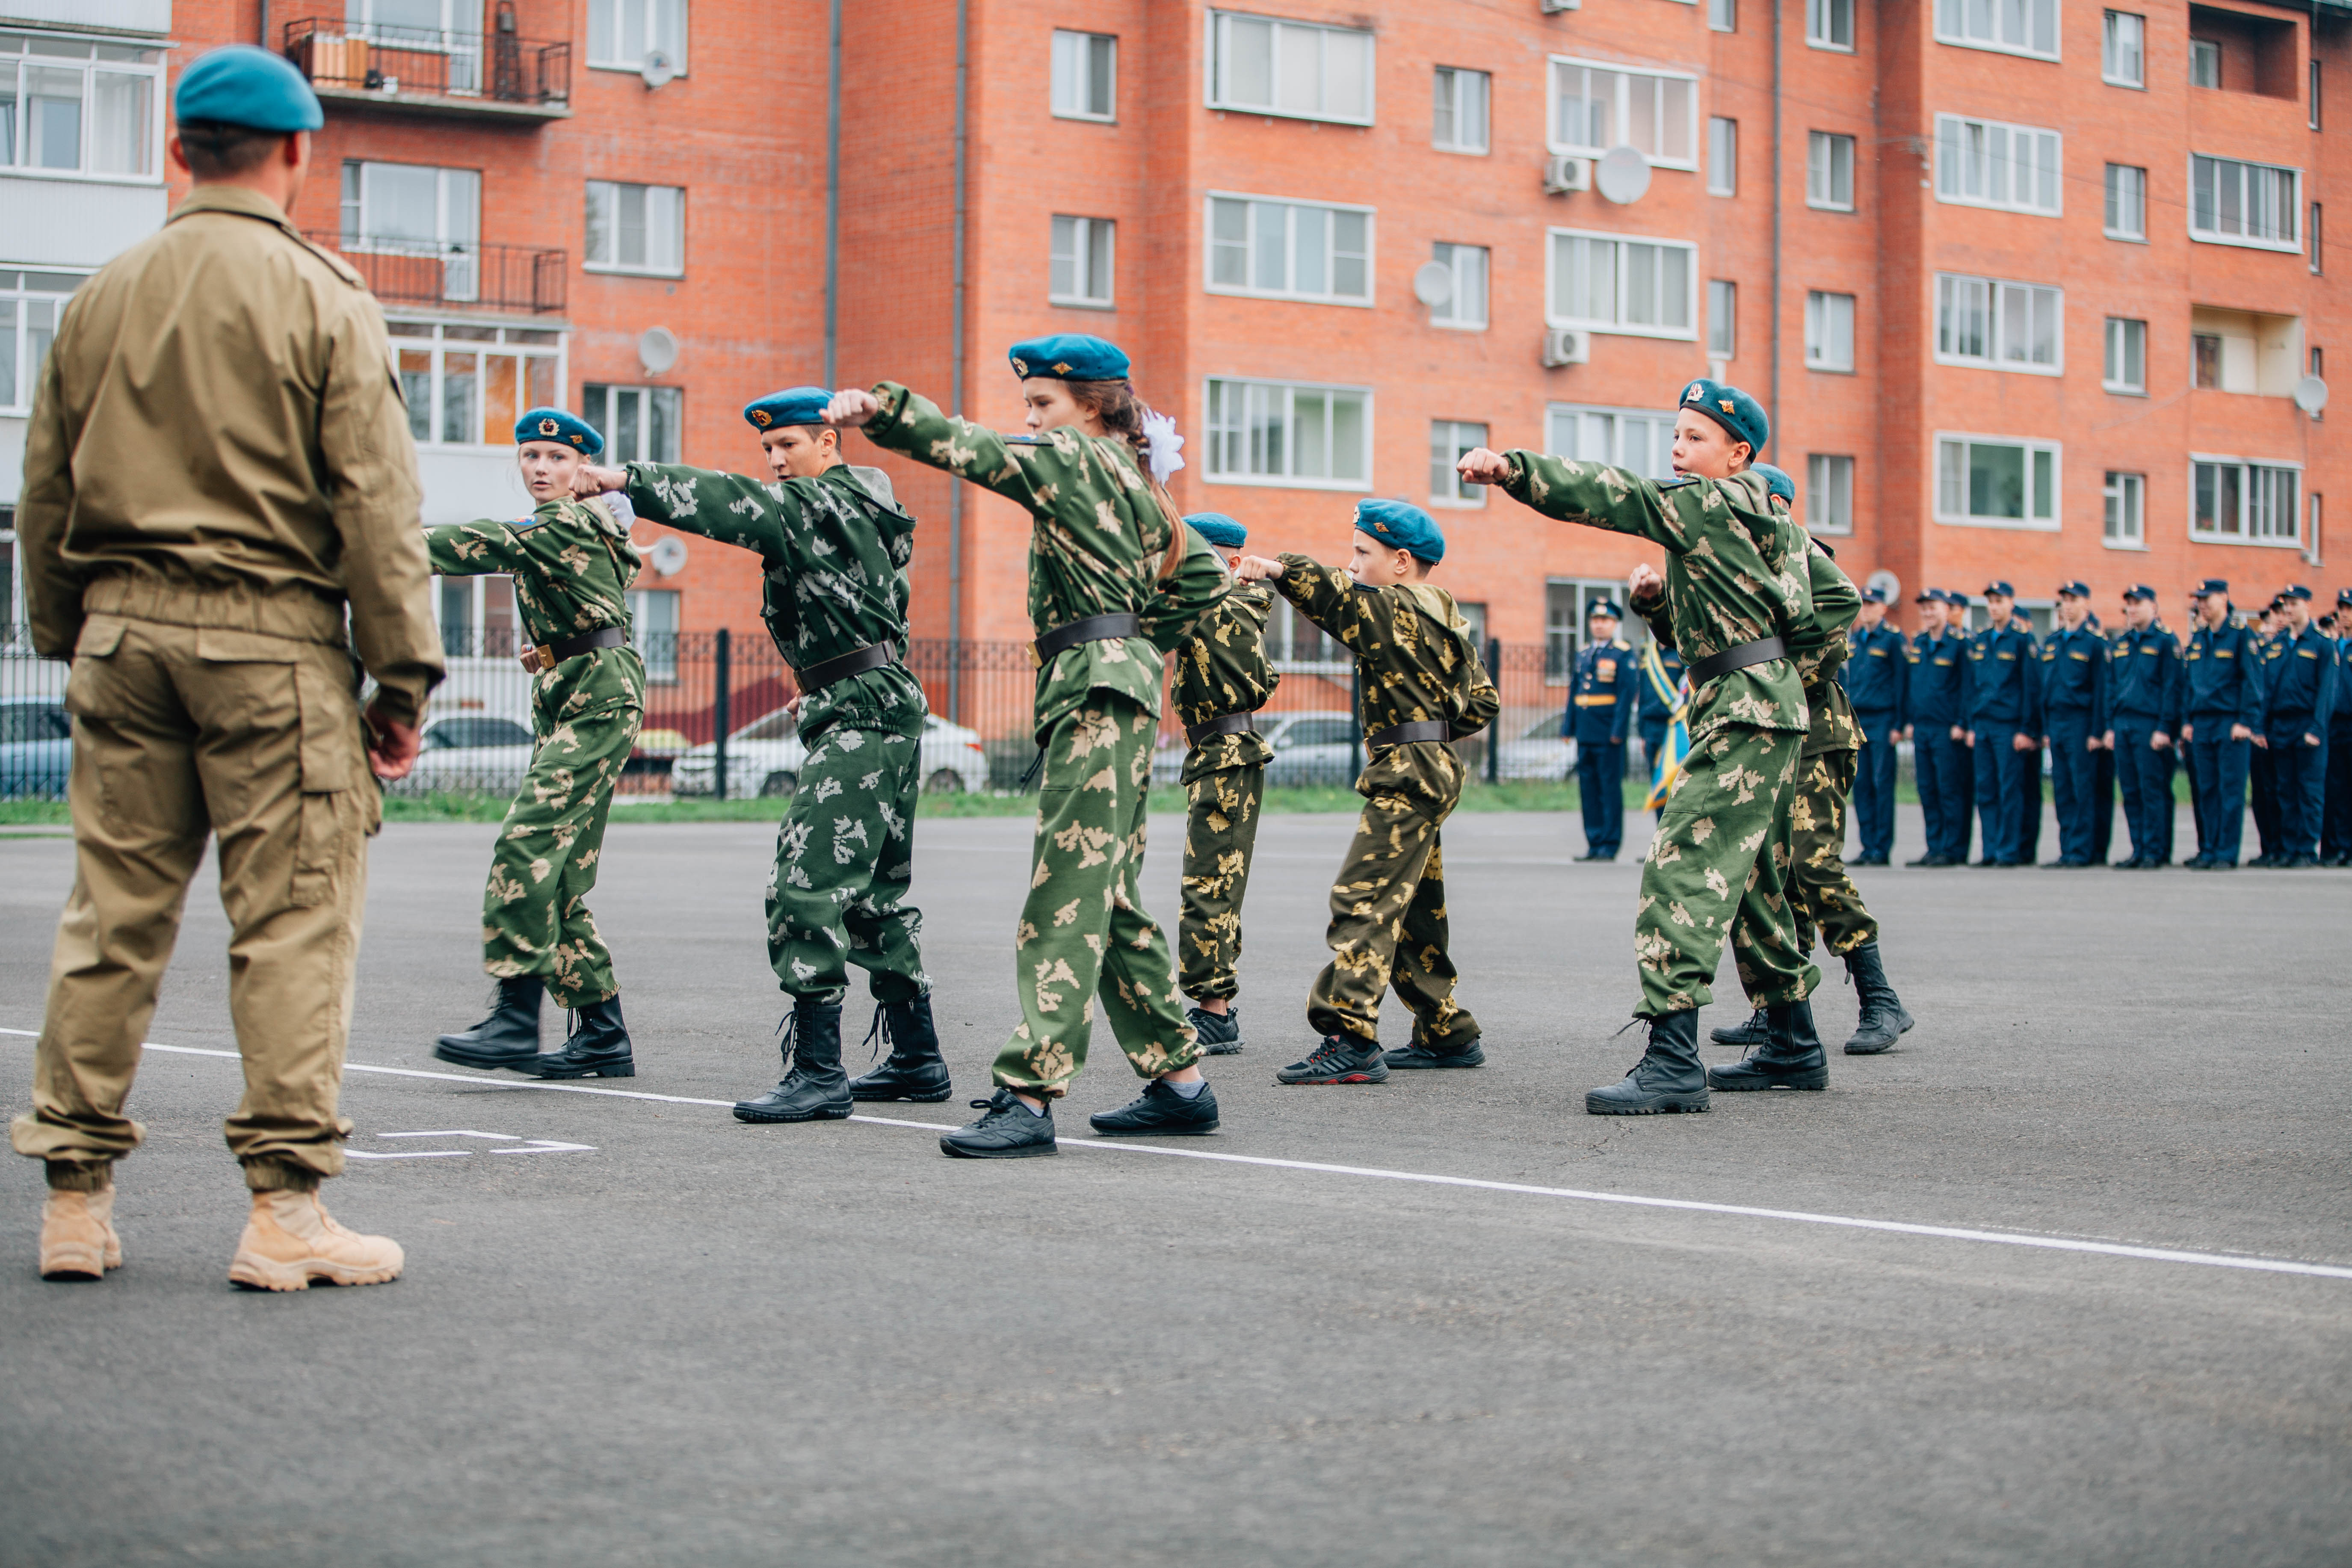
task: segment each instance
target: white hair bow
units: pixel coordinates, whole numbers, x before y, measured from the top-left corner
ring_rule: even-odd
[[[1150,467],[1155,481],[1163,485],[1171,475],[1186,466],[1180,453],[1185,440],[1177,431],[1173,418],[1164,414],[1154,412],[1143,416],[1142,424]]]

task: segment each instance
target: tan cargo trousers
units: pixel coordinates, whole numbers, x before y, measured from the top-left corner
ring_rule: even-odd
[[[51,1185],[94,1189],[107,1180],[107,1164],[139,1145],[145,1129],[123,1114],[191,880],[210,836],[217,836],[221,900],[231,926],[229,1004],[244,1068],[245,1093],[225,1132],[254,1190],[307,1189],[341,1172],[350,1123],[336,1111],[352,998],[365,879],[365,838],[380,826],[380,801],[365,762],[354,659],[341,647],[261,633],[95,615],[83,626],[66,689],[74,734],[68,793],[77,846],[77,878],[58,926],[30,1111],[12,1123],[15,1150],[50,1162]],[[192,618],[204,618],[201,598],[192,595]]]

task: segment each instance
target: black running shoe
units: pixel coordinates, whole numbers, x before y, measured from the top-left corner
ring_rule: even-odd
[[[1320,1046],[1307,1058],[1277,1070],[1277,1083],[1291,1085],[1327,1085],[1379,1083],[1386,1080],[1390,1069],[1377,1043],[1364,1043],[1347,1037],[1326,1037]]]
[[[1230,1008],[1225,1014],[1217,1014],[1197,1006],[1188,1009],[1187,1019],[1194,1026],[1202,1055],[1238,1054],[1244,1048],[1238,1023],[1238,1010]]]
[[[1058,1154],[1050,1103],[1043,1115],[1033,1113],[1010,1089],[999,1089],[990,1100],[971,1101],[972,1107],[984,1112],[977,1121],[940,1138],[941,1151],[950,1157],[979,1159],[1021,1158]]]
[[[1394,1069],[1473,1068],[1482,1067],[1486,1061],[1480,1038],[1475,1037],[1467,1045],[1449,1050],[1436,1050],[1415,1042],[1398,1052],[1384,1054],[1385,1066]]]
[[[1095,1114],[1088,1119],[1095,1132],[1106,1136],[1150,1135],[1206,1135],[1219,1131],[1219,1112],[1213,1090],[1204,1084],[1197,1095],[1188,1099],[1163,1080],[1155,1079],[1147,1084],[1141,1096],[1118,1111]]]

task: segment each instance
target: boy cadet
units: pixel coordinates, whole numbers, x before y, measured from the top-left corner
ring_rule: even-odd
[[[2007,581],[1994,581],[1984,589],[1989,624],[1969,640],[1970,708],[1966,722],[1967,742],[1973,754],[1976,800],[1982,825],[1983,854],[1979,866],[2014,868],[2025,862],[2027,811],[2039,815],[2040,673],[2033,637],[2013,626],[2014,589]],[[2029,795],[2029,773],[2034,784]]]
[[[2050,864],[2053,868],[2080,868],[2095,864],[2094,825],[2096,752],[2109,726],[2107,679],[2109,652],[2105,639],[2087,624],[2090,589],[2078,580],[2058,587],[2057,627],[2045,642],[2042,655],[2043,741],[2050,748],[2061,857]]]
[[[38,654],[69,660],[75,886],[59,923],[28,1111],[11,1129],[16,1152],[47,1162],[39,1271],[49,1279],[95,1279],[124,1261],[112,1218],[114,1163],[142,1143],[143,1128],[121,1114],[206,837],[219,838],[220,894],[232,928],[228,997],[247,1088],[225,1131],[253,1199],[229,1277],[244,1288],[299,1290],[315,1278],[354,1286],[394,1279],[404,1261],[396,1243],[344,1230],[318,1202],[320,1180],[341,1173],[350,1124],[337,1110],[371,836],[381,816],[369,770],[397,779],[415,763],[421,708],[444,670],[422,541],[414,451],[376,303],[343,261],[304,242],[286,216],[304,182],[322,111],[299,71],[264,49],[235,45],[200,57],[180,77],[170,153],[194,185],[163,229],[96,272],[68,304],[43,369],[26,437],[19,529],[27,621]],[[379,684],[364,711],[355,699],[362,667]]]
[[[1849,653],[1839,668],[1839,679],[1863,740],[1852,792],[1860,851],[1852,863],[1860,866],[1888,866],[1894,836],[1898,736],[1905,724],[1909,668],[1905,637],[1886,621],[1887,595],[1877,587],[1861,590],[1859,616],[1848,637]]]
[[[1922,628],[1910,647],[1906,736],[1914,742],[1916,775],[1927,832],[1927,853],[1908,864],[1916,867],[1965,866],[1973,828],[1973,765],[1964,738],[1969,699],[1967,638],[1959,625],[1966,613],[1966,597],[1940,588],[1928,588],[1914,599],[1921,611]]]
[[[1639,697],[1634,721],[1643,744],[1643,765],[1654,782],[1674,716],[1684,706],[1681,689],[1685,666],[1678,650],[1652,639],[1641,652],[1637,687]],[[1655,815],[1663,816],[1664,801],[1659,800]]]
[[[1425,580],[1444,552],[1443,533],[1428,512],[1401,500],[1370,500],[1358,502],[1350,562],[1342,571],[1299,554],[1244,558],[1235,570],[1244,581],[1270,581],[1301,614],[1355,653],[1367,765],[1354,785],[1367,802],[1332,893],[1327,940],[1335,956],[1311,986],[1307,1019],[1322,1041],[1307,1058],[1277,1071],[1282,1084],[1379,1083],[1392,1068],[1476,1068],[1485,1062],[1478,1024],[1454,999],[1439,830],[1460,799],[1467,771],[1449,742],[1486,727],[1500,701],[1465,622],[1448,594]],[[1377,1039],[1381,994],[1392,987],[1415,1016],[1412,1045],[1385,1058]]]
[[[1808,711],[1794,658],[1819,647],[1801,531],[1769,507],[1764,480],[1745,471],[1770,432],[1765,411],[1746,393],[1703,377],[1684,388],[1672,454],[1678,479],[1664,485],[1603,465],[1479,448],[1460,460],[1466,480],[1496,485],[1542,514],[1653,540],[1668,552],[1664,587],[1675,640],[1691,664],[1690,759],[1645,859],[1635,940],[1643,996],[1635,1016],[1650,1025],[1646,1052],[1623,1080],[1587,1094],[1590,1113],[1627,1115],[1708,1109],[1708,1089],[1824,1088],[1828,1071],[1807,1000],[1820,975],[1799,950],[1785,912],[1791,847],[1791,806]],[[1745,990],[1767,1012],[1771,1038],[1759,1053],[1733,1067],[1705,1070],[1697,1055],[1696,1024],[1728,935]]]
[[[1014,344],[1008,354],[1028,410],[1029,436],[1007,437],[951,416],[895,382],[835,393],[826,422],[866,430],[877,444],[993,490],[1032,513],[1028,607],[1038,634],[1034,725],[1044,769],[1030,885],[1014,941],[1014,967],[1023,1016],[992,1069],[997,1089],[976,1121],[941,1137],[942,1153],[960,1158],[1018,1158],[1057,1153],[1050,1107],[1083,1068],[1097,997],[1146,1091],[1124,1110],[1089,1118],[1097,1133],[1205,1134],[1218,1130],[1217,1102],[1196,1065],[1201,1047],[1179,1006],[1178,977],[1165,939],[1140,905],[1150,751],[1157,730],[1163,658],[1231,585],[1211,546],[1189,533],[1163,486],[1180,463],[1172,426],[1135,397],[1127,354],[1097,336],[1055,334]]]
[[[2337,661],[2337,689],[2329,725],[2323,817],[2321,863],[2335,867],[2352,866],[2352,692],[2345,683],[2352,681],[2352,586],[2338,590],[2335,617],[2335,645]]]
[[[2282,591],[2279,646],[2266,706],[2265,740],[2275,776],[2281,825],[2279,867],[2315,868],[2331,723],[2335,708],[2345,700],[2335,647],[2312,623],[2310,587],[2296,584]]]
[[[1186,731],[1188,752],[1181,777],[1189,796],[1177,945],[1182,991],[1196,1002],[1188,1014],[1204,1054],[1234,1054],[1244,1049],[1234,999],[1242,941],[1241,918],[1271,747],[1255,728],[1255,716],[1280,681],[1265,655],[1264,637],[1275,596],[1263,584],[1239,584],[1211,608],[1174,655],[1169,698]],[[1184,523],[1231,567],[1247,539],[1244,526],[1223,513],[1188,515]]]
[[[585,457],[603,449],[603,437],[575,415],[544,406],[528,411],[515,423],[518,462],[536,506],[530,518],[514,522],[484,520],[425,531],[433,570],[446,575],[512,574],[517,608],[533,645],[520,657],[531,678],[534,742],[531,764],[495,841],[483,914],[484,969],[499,982],[493,1012],[472,1029],[439,1037],[434,1055],[458,1065],[518,1070],[550,1079],[634,1077],[633,1049],[621,1012],[612,960],[584,900],[595,883],[611,799],[642,723],[646,676],[632,645],[626,592],[641,565],[625,517],[604,502],[574,500],[573,486]],[[559,1050],[539,1052],[541,993],[576,1014],[576,1025]]]
[[[1574,660],[1570,696],[1562,717],[1561,734],[1576,742],[1580,803],[1588,851],[1578,858],[1590,862],[1614,861],[1622,840],[1625,742],[1635,701],[1633,693],[1636,672],[1631,645],[1618,637],[1622,611],[1606,597],[1594,602],[1587,613],[1588,643]]]
[[[758,553],[764,567],[762,619],[793,675],[798,735],[808,752],[780,832],[765,900],[770,963],[792,1005],[782,1047],[784,1076],[772,1090],[734,1105],[738,1120],[766,1124],[848,1118],[855,1100],[939,1102],[950,1097],[952,1083],[940,1051],[919,943],[920,911],[904,901],[911,880],[911,821],[921,780],[920,739],[928,707],[920,686],[900,661],[908,637],[907,571],[917,521],[896,503],[889,478],[878,468],[849,466],[839,455],[840,433],[822,422],[829,391],[804,385],[769,395],[744,407],[774,480],[649,462],[583,469],[583,491],[621,490],[640,516]],[[885,1064],[852,1083],[842,1067],[841,1023],[850,963],[866,969],[877,1009],[873,1027],[892,1047]]]
[[[2263,722],[2263,693],[2258,646],[2252,630],[2232,623],[2227,580],[2208,578],[2191,595],[2199,620],[2183,654],[2179,740],[2187,746],[2200,842],[2198,855],[2185,864],[2193,870],[2236,868],[2244,826],[2250,742]]]
[[[2105,749],[2113,755],[2133,854],[2116,868],[2150,869],[2168,865],[2172,854],[2174,729],[2181,667],[2178,643],[2158,619],[2154,589],[2142,584],[2126,590],[2122,602],[2126,625],[2112,647],[2107,684],[2110,726],[2102,738]]]

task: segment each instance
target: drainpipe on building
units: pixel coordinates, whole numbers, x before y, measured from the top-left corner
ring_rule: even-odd
[[[1782,257],[1782,14],[1784,0],[1771,0],[1772,100],[1770,143],[1771,169],[1771,232],[1769,375],[1769,416],[1777,431],[1783,415],[1780,397],[1782,318],[1781,284]]]
[[[831,0],[830,14],[827,144],[827,202],[826,205],[824,384],[829,391],[836,388],[840,149],[842,60],[842,0]]]
[[[965,405],[965,360],[967,165],[966,161],[967,110],[968,0],[957,0],[956,20],[953,228],[951,259],[951,410],[961,416]],[[949,502],[949,719],[961,723],[963,484],[950,481]]]

